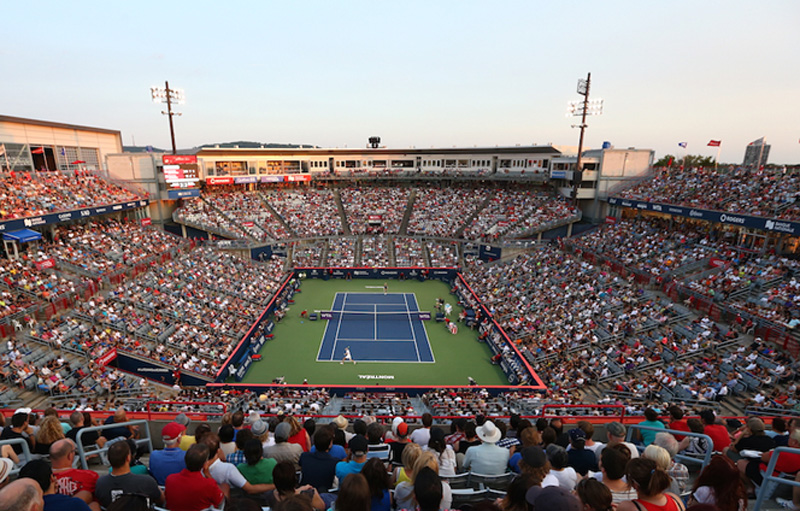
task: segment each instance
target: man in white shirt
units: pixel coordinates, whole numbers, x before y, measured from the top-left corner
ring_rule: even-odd
[[[228,498],[230,495],[230,488],[234,487],[240,488],[249,494],[257,494],[272,490],[276,487],[272,484],[253,484],[249,483],[233,464],[225,462],[223,457],[224,453],[219,447],[219,437],[215,434],[211,433],[206,435],[201,442],[205,444],[209,447],[209,459],[214,461],[208,467],[210,475],[220,486]]]
[[[410,436],[410,440],[422,447],[426,447],[428,445],[430,438],[430,429],[432,425],[432,415],[429,413],[423,413],[422,420],[423,427],[413,431]]]

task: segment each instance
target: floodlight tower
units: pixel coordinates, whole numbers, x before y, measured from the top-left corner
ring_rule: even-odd
[[[584,96],[583,100],[571,101],[568,104],[567,117],[576,116],[581,116],[581,125],[572,125],[573,128],[580,127],[580,134],[576,166],[573,176],[573,205],[577,206],[579,189],[582,179],[582,153],[585,128],[587,127],[586,120],[586,115],[598,115],[602,114],[603,106],[603,100],[599,99],[590,101],[589,98],[591,82],[591,73],[588,73],[586,79],[578,79],[577,93]]]
[[[183,113],[171,111],[173,103],[181,105],[185,103],[185,95],[183,89],[170,89],[168,81],[165,81],[165,87],[161,87],[155,86],[151,87],[151,95],[154,103],[166,103],[167,107],[167,111],[162,111],[161,114],[168,115],[172,148],[172,154],[176,154],[176,147],[173,120],[173,116],[179,116]]]

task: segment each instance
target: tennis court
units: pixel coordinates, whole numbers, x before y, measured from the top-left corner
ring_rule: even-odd
[[[353,360],[359,362],[431,363],[435,362],[424,323],[422,318],[430,316],[420,311],[415,295],[411,293],[359,293],[337,292],[334,298],[331,310],[320,312],[321,317],[328,318],[316,361],[326,361],[330,362],[342,360],[346,347],[350,350]]]

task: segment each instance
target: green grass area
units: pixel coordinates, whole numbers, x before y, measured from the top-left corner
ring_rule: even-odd
[[[452,335],[442,322],[426,321],[425,326],[435,359],[435,363],[418,363],[364,362],[342,365],[338,362],[316,362],[327,321],[312,321],[298,317],[302,310],[330,310],[337,292],[369,292],[382,293],[382,289],[370,289],[369,286],[383,287],[384,280],[355,279],[350,281],[336,280],[306,279],[284,319],[274,327],[274,339],[267,342],[261,349],[262,360],[253,363],[241,383],[271,383],[275,377],[284,377],[287,384],[300,384],[305,377],[313,385],[348,384],[385,386],[406,385],[466,385],[468,375],[483,385],[507,385],[508,381],[500,368],[490,363],[491,351],[487,345],[477,341],[477,332],[460,325],[458,334]],[[451,319],[455,320],[461,310],[454,295],[450,294],[449,286],[442,281],[393,280],[388,282],[391,293],[415,293],[419,309],[434,312],[436,299],[440,297],[454,306]],[[363,379],[358,375],[374,375],[393,376],[393,379]]]

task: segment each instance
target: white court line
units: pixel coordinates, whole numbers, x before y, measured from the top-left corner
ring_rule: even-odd
[[[382,339],[375,341],[368,339],[356,339],[358,338],[351,339],[343,338],[339,341],[346,342],[378,342],[382,343],[389,342],[408,342],[406,343],[414,342],[410,339]]]
[[[322,341],[320,345],[316,359],[316,361],[325,361],[320,359],[320,357],[324,341],[327,336],[328,330],[330,326],[330,321],[327,321],[325,329],[323,335]],[[330,361],[333,361],[333,353],[335,352],[335,348],[336,342],[334,338],[334,350],[332,350],[331,357]],[[330,310],[333,310],[338,292],[334,297],[332,305]]]
[[[331,361],[335,360],[334,359],[335,349],[337,347],[339,334],[340,329],[342,321],[342,317],[340,316],[337,321],[337,326],[335,334],[334,344],[334,348],[331,354]],[[347,297],[347,293],[344,293],[342,308],[343,309],[345,308],[346,304]]]
[[[427,330],[425,325],[425,321],[419,320],[422,324],[425,333],[432,359],[431,363],[435,363],[435,355],[431,344],[429,335],[427,334]],[[419,306],[416,300],[415,294],[411,293],[412,297],[413,297],[414,303],[419,311]],[[421,363],[427,363],[426,361]]]
[[[377,304],[373,304],[374,320],[374,330],[373,341],[377,341]]]
[[[414,342],[414,346],[417,358],[417,362],[421,362],[419,350],[413,324],[411,318],[410,310],[408,302],[408,294],[404,294],[404,300],[406,307],[407,317],[412,335],[412,338]]]

